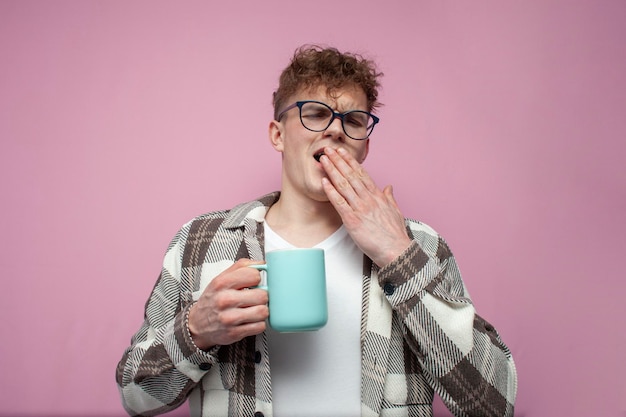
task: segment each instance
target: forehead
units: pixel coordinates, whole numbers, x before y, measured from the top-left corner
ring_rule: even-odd
[[[358,110],[367,110],[367,98],[365,92],[359,87],[352,85],[329,90],[325,85],[315,86],[316,87],[302,89],[296,92],[292,101],[312,100],[324,102],[337,111]]]

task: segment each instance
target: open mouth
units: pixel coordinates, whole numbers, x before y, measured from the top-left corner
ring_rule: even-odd
[[[324,154],[324,152],[322,151],[320,152],[319,152],[314,155],[314,159],[318,162],[320,162],[321,156],[325,155]]]

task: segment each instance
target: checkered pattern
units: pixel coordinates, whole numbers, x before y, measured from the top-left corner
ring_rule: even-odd
[[[362,365],[361,390],[362,416],[432,417],[433,394],[437,392],[455,416],[512,416],[517,386],[516,370],[509,349],[504,345],[494,327],[477,315],[463,283],[453,256],[445,242],[434,230],[419,222],[407,220],[407,228],[414,242],[400,258],[381,270],[364,256],[361,338]],[[146,304],[145,321],[132,340],[117,368],[117,380],[124,406],[130,415],[153,415],[171,410],[189,399],[192,416],[253,416],[258,411],[267,417],[272,415],[270,367],[265,333],[228,346],[215,347],[209,351],[198,350],[192,341],[186,325],[188,310],[211,279],[241,258],[263,259],[263,221],[266,211],[279,198],[277,192],[226,211],[220,211],[197,217],[182,228],[168,247],[161,274]]]

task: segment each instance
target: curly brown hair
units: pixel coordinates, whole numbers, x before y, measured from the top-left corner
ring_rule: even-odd
[[[289,66],[284,69],[279,79],[279,87],[273,94],[274,118],[276,119],[281,109],[287,105],[286,100],[297,92],[303,89],[311,89],[320,86],[325,86],[329,95],[344,87],[353,85],[359,87],[365,92],[367,98],[368,112],[382,105],[378,101],[378,89],[380,85],[378,77],[384,75],[378,71],[374,62],[354,53],[341,53],[335,48],[329,47],[325,48],[317,45],[304,45],[296,50]]]

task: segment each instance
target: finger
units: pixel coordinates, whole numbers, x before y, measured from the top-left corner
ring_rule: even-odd
[[[219,322],[222,329],[231,333],[240,333],[247,325],[264,322],[269,317],[269,311],[266,306],[256,306],[254,307],[239,309],[233,309],[225,311],[219,314]]]
[[[363,195],[363,191],[373,192],[378,190],[374,182],[367,172],[363,167],[349,152],[342,148],[340,148],[335,151],[329,148],[329,158],[339,173],[341,173],[355,191],[358,194]]]
[[[246,258],[240,258],[221,273],[225,274],[232,273],[244,268],[248,268],[251,265],[259,264],[263,263],[259,261],[254,261],[250,259]]]
[[[242,268],[247,268],[251,266],[252,265],[259,265],[264,263],[261,261],[257,261],[246,258],[240,258],[228,269],[234,269],[234,270]]]
[[[252,287],[259,285],[261,278],[260,273],[257,269],[249,267],[251,265],[260,263],[247,259],[240,259],[212,280],[209,285],[212,289],[217,291],[231,289],[239,290],[240,289]]]
[[[231,327],[240,326],[249,323],[254,323],[264,321],[269,317],[269,308],[265,305],[258,305],[245,308],[231,309],[222,312],[219,317],[223,327]]]
[[[341,193],[337,191],[337,190],[333,184],[328,178],[324,177],[322,180],[322,185],[327,197],[339,215],[344,219],[344,223],[346,222],[347,216],[351,214],[353,211],[347,201]]]
[[[387,185],[384,189],[383,192],[388,202],[394,206],[397,210],[400,210],[396,200],[393,194],[393,188],[391,185]]]
[[[250,289],[238,290],[238,294],[237,307],[248,307],[260,305],[266,305],[269,300],[268,293],[265,289],[254,288]]]
[[[262,321],[247,323],[237,327],[238,338],[237,336],[236,341],[242,340],[246,337],[250,336],[254,336],[264,332],[266,329],[266,324],[265,320]]]
[[[242,317],[242,323],[252,323],[263,322],[269,318],[269,309],[267,305],[256,305],[258,306],[253,306],[240,310],[243,312]]]
[[[256,306],[268,305],[268,298],[267,291],[259,289],[254,289],[250,290],[246,289],[242,290],[234,290],[230,289],[214,294],[213,297],[207,300],[205,306],[206,307],[215,311],[225,311]]]
[[[334,199],[339,204],[346,202],[352,206],[357,206],[359,201],[359,194],[364,194],[364,186],[353,169],[348,164],[345,160],[334,151],[328,149],[328,155],[323,155],[320,161],[326,172],[328,178],[332,183],[335,191],[341,195],[344,199]]]
[[[326,150],[327,153],[321,157],[320,161],[328,177],[333,184],[335,188],[348,198],[356,196],[356,193],[352,187],[352,186],[340,168],[343,167],[344,172],[348,172],[348,166],[334,151]]]

